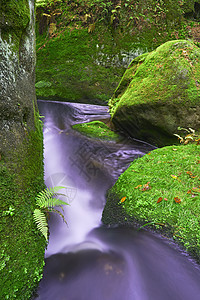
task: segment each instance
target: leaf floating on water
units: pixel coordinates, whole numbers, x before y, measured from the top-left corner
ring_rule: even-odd
[[[163,198],[161,197],[159,197],[157,201],[157,203],[160,203],[161,202]]]
[[[181,203],[181,199],[177,197],[174,197],[174,201],[177,203]]]
[[[121,203],[125,202],[126,198],[127,197],[123,197],[120,201]]]

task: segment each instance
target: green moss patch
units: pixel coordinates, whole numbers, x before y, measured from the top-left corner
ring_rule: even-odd
[[[43,146],[41,129],[40,124],[36,120],[37,130],[27,132],[27,136],[11,156],[9,159],[2,157],[0,163],[0,188],[1,192],[0,213],[0,233],[1,237],[0,258],[0,275],[1,273],[0,293],[1,299],[29,299],[42,276],[44,263],[44,252],[46,244],[45,238],[39,232],[33,219],[33,212],[36,207],[35,199],[39,191],[44,188],[43,173]]]
[[[37,97],[45,99],[66,99],[69,101],[81,101],[93,103],[97,102],[104,103],[110,99],[112,94],[131,59],[144,52],[151,51],[166,41],[186,37],[189,29],[183,18],[185,1],[169,3],[166,1],[144,0],[140,1],[128,1],[124,0],[120,2],[110,1],[92,1],[38,1],[37,6],[37,50],[36,87]],[[189,11],[193,11],[194,7],[194,1],[190,1]],[[49,82],[51,86],[40,85],[42,81]]]
[[[30,10],[28,0],[21,0],[17,1],[7,0],[2,0],[0,4],[0,9],[1,13],[0,24],[2,38],[7,40],[8,42],[11,38],[16,45],[16,50],[19,45],[20,40],[28,25],[30,20]]]
[[[124,75],[114,95],[109,104],[111,109],[111,113],[114,114],[116,110],[123,106],[130,106],[139,104],[168,102],[169,101],[173,103],[185,103],[189,100],[191,104],[196,105],[199,101],[199,88],[197,82],[200,75],[200,49],[191,42],[178,40],[176,41],[170,41],[162,45],[152,52],[141,56],[132,61]]]
[[[106,140],[119,140],[119,135],[113,131],[104,123],[100,121],[93,121],[93,122],[78,124],[72,126],[72,128],[87,136],[94,138],[96,138]]]
[[[199,213],[200,207],[200,150],[199,145],[195,144],[180,146],[170,146],[155,150],[134,161],[128,169],[120,176],[118,180],[108,193],[107,205],[110,207],[111,203],[117,201],[119,206],[126,214],[128,219],[138,220],[140,224],[148,224],[164,232],[170,232],[175,240],[182,244],[185,248],[199,259],[200,255],[200,217]]]

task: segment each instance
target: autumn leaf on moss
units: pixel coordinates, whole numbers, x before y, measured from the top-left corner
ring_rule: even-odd
[[[147,182],[142,189],[142,191],[146,191],[152,188],[149,186],[149,183],[151,182]]]
[[[134,188],[137,189],[143,186],[141,185],[139,185]]]
[[[126,198],[127,197],[123,197],[120,201],[121,203],[125,202]]]
[[[174,201],[177,203],[181,203],[181,199],[177,197],[174,197]]]
[[[159,197],[157,201],[157,203],[160,203],[161,202],[163,198],[161,197]]]

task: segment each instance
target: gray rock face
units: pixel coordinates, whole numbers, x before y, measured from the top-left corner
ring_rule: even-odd
[[[12,7],[12,0],[1,4],[2,8],[2,12],[0,26],[0,142],[0,152],[6,155],[8,151],[13,149],[25,137],[27,128],[34,129],[34,119],[33,106],[36,106],[35,89],[34,85],[35,79],[35,64],[36,60],[35,49],[34,18],[34,0],[27,1],[23,1],[23,5],[26,5],[28,16],[27,14],[24,24],[20,24],[22,17],[20,17],[20,11],[16,13],[18,20],[15,19],[14,25],[6,14],[8,6],[10,11]],[[28,19],[29,21],[26,27],[25,25]]]

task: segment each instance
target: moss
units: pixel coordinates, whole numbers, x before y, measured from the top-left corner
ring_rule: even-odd
[[[70,1],[60,2],[51,7],[38,8],[37,13],[37,65],[36,72],[37,84],[36,88],[38,98],[61,99],[66,99],[70,101],[81,101],[95,103],[95,100],[104,103],[108,101],[117,85],[131,58],[143,53],[154,49],[165,41],[174,39],[178,33],[178,38],[187,36],[187,27],[181,17],[183,13],[179,3],[163,1],[159,2],[151,0],[132,1],[127,5],[127,1],[122,1],[117,10],[115,10],[117,3],[109,1],[78,1],[75,3]],[[48,31],[49,25],[47,18],[44,17],[43,12],[50,14],[50,23],[56,24],[56,29],[54,33],[50,35]],[[42,81],[49,82],[52,86],[37,86]],[[53,16],[54,11],[58,11],[63,12],[58,17]],[[116,11],[114,15],[111,11]]]
[[[198,89],[195,83],[197,79],[195,75],[199,71],[200,65],[200,53],[197,47],[193,43],[186,41],[182,41],[170,41],[162,45],[152,52],[133,61],[123,77],[119,86],[110,102],[110,104],[112,115],[120,107],[124,105],[129,106],[145,103],[163,102],[170,101],[176,103],[183,103],[189,101],[194,105],[199,103]],[[126,81],[128,76],[129,78],[131,73],[131,82]],[[118,100],[114,98],[118,96]],[[126,88],[125,90],[125,85],[127,82]]]
[[[107,140],[117,140],[119,139],[119,135],[113,131],[104,123],[100,121],[91,121],[93,122],[79,124],[73,125],[72,128],[87,136],[100,139]]]
[[[16,47],[15,49],[17,49],[19,45],[22,34],[24,33],[29,23],[30,19],[30,11],[29,4],[27,0],[11,1],[13,0],[2,0],[0,4],[0,8],[1,14],[0,22],[1,34],[2,38],[7,40],[8,41],[11,39],[13,43],[14,43]]]
[[[4,157],[0,162],[0,181],[1,197],[3,200],[0,205],[1,207],[0,229],[1,239],[0,261],[1,281],[0,289],[2,299],[29,299],[42,276],[44,263],[44,251],[46,244],[44,237],[39,233],[34,222],[32,213],[36,206],[35,201],[36,194],[44,188],[43,173],[43,147],[41,127],[38,122],[38,118],[36,118],[36,130],[27,132],[27,136],[19,148],[17,148],[9,161]]]
[[[134,161],[128,169],[121,175],[116,183],[108,192],[106,205],[103,215],[103,221],[108,224],[125,223],[135,221],[142,225],[150,223],[151,228],[160,230],[164,234],[171,234],[176,241],[182,245],[199,260],[200,256],[200,230],[199,226],[200,192],[199,186],[200,164],[199,145],[193,144],[183,146],[169,146],[161,149],[157,149]],[[122,197],[126,197],[125,201],[121,203]],[[109,210],[114,207],[114,211]],[[180,202],[176,204],[175,200]],[[121,206],[122,215],[120,211]]]

